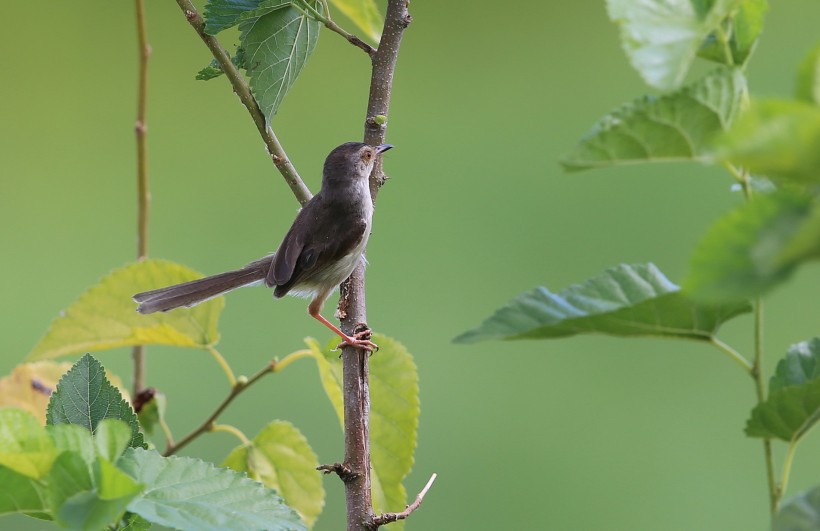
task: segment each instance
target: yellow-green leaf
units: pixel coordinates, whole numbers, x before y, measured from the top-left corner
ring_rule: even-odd
[[[373,340],[381,349],[370,357],[370,382],[371,402],[370,421],[373,507],[375,512],[402,511],[406,505],[406,492],[402,482],[412,468],[420,409],[418,394],[418,374],[412,357],[400,343],[386,336],[374,334]],[[317,362],[323,386],[341,421],[343,422],[342,385],[342,364],[337,352],[330,351],[338,343],[338,339],[333,340],[323,349],[316,340],[309,339],[307,343]],[[402,525],[400,521],[390,526]]]
[[[331,0],[332,4],[363,31],[371,39],[377,43],[379,42],[384,23],[381,15],[378,10],[375,0]]]
[[[325,495],[320,474],[316,469],[319,464],[318,459],[306,439],[298,429],[288,422],[282,421],[272,421],[248,445],[235,448],[224,461],[222,465],[241,472],[246,472],[250,477],[275,490],[284,500],[287,505],[299,512],[305,522],[310,528],[323,509]]]
[[[224,299],[220,297],[189,309],[183,308],[166,313],[143,315],[137,313],[135,304],[131,298],[133,294],[200,278],[202,275],[184,266],[165,260],[146,260],[115,270],[80,296],[78,300],[53,321],[46,334],[28,355],[29,360],[49,359],[77,353],[144,344],[159,344],[198,348],[215,344],[219,339],[217,325],[220,313],[224,305]]]
[[[0,465],[30,478],[37,479],[42,477],[48,472],[57,456],[57,452],[51,439],[34,416],[28,412],[12,408],[1,408],[0,413]]]

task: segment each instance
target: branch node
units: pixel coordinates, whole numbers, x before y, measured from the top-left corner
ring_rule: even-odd
[[[198,14],[196,11],[192,10],[185,10],[184,14],[185,14],[186,19],[190,22],[192,22],[197,18]]]
[[[373,524],[377,527],[400,520],[406,519],[411,514],[420,507],[427,492],[431,487],[438,475],[434,472],[422,490],[421,490],[412,504],[408,505],[404,511],[397,513],[384,513],[373,518]]]
[[[318,471],[322,471],[325,475],[333,473],[336,473],[343,482],[346,483],[357,478],[361,475],[353,471],[349,466],[342,463],[321,465],[316,468]]]

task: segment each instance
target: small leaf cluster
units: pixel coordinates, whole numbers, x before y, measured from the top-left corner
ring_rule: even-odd
[[[268,121],[276,114],[285,96],[295,82],[315,48],[321,28],[328,20],[328,2],[317,0],[210,0],[205,6],[206,32],[212,36],[229,28],[237,26],[240,32],[239,43],[231,59],[235,66],[245,70],[250,80],[250,88],[260,108]],[[381,32],[382,19],[374,0],[332,0],[333,4],[372,40],[378,40]],[[210,64],[197,73],[197,80],[210,80],[224,73],[214,59]]]
[[[721,324],[758,306],[760,297],[790,277],[798,267],[820,256],[820,45],[811,50],[797,70],[797,86],[792,99],[751,99],[745,72],[759,38],[769,3],[763,0],[607,0],[609,16],[620,29],[621,43],[631,64],[650,87],[664,92],[640,97],[603,116],[561,162],[571,172],[632,164],[694,161],[723,168],[734,182],[733,189],[742,191],[744,203],[715,221],[694,250],[682,288],[672,283],[652,264],[618,265],[599,275],[555,294],[542,286],[515,298],[475,328],[455,338],[464,343],[492,339],[548,339],[590,333],[618,336],[650,336],[695,340],[715,346],[738,362],[758,383],[759,399],[746,424],[747,436],[786,441],[790,446],[780,483],[770,482],[772,507],[776,507],[786,487],[795,446],[820,417],[820,339],[814,338],[793,345],[779,364],[765,394],[759,357],[749,360],[716,337]],[[787,502],[775,520],[775,529],[815,529],[820,517],[820,490],[816,489]],[[685,84],[695,61],[715,62],[720,66]]]
[[[178,529],[194,530],[265,529],[294,531],[307,529],[298,513],[286,505],[274,491],[232,470],[220,469],[199,459],[161,456],[144,443],[136,415],[114,386],[106,379],[103,367],[91,355],[85,355],[62,377],[48,404],[48,421],[45,427],[30,413],[16,408],[0,408],[0,514],[20,512],[55,523],[64,528],[85,530],[114,529],[147,529],[154,523]]]

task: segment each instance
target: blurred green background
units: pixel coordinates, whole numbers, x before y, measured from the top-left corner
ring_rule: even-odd
[[[415,468],[405,484],[413,496],[434,471],[440,476],[409,529],[763,530],[769,525],[761,444],[741,433],[754,396],[752,384],[731,360],[708,346],[680,342],[583,337],[557,341],[453,345],[450,338],[475,325],[510,298],[539,284],[558,290],[621,262],[655,262],[673,280],[681,280],[694,242],[717,216],[741,200],[724,173],[692,164],[637,166],[566,175],[556,162],[603,113],[648,91],[626,61],[602,2],[412,2],[414,21],[405,36],[395,81],[388,141],[398,146],[385,157],[390,180],[381,192],[368,258],[368,313],[372,328],[401,340],[414,355],[420,372],[422,412]],[[55,316],[101,276],[132,259],[135,252],[134,138],[136,59],[134,17],[130,2],[98,1],[6,4],[7,29],[0,34],[5,69],[0,94],[2,296],[0,300],[0,372],[6,373],[27,354]],[[275,249],[298,206],[267,157],[251,121],[225,81],[195,82],[194,74],[210,57],[173,2],[148,2],[149,31],[152,48],[149,112],[150,166],[153,201],[150,252],[210,274],[238,266]],[[362,53],[328,31],[273,123],[290,156],[315,192],[323,158],[334,145],[361,137],[370,68]],[[304,336],[328,337],[297,298],[273,302],[263,288],[232,293],[222,319],[220,349],[239,373],[252,374],[271,358],[302,348]],[[221,418],[252,435],[272,418],[289,419],[306,434],[323,463],[342,458],[342,434],[310,361],[304,361],[254,387]],[[753,95],[790,96],[797,63],[819,36],[820,2],[774,2],[749,72]],[[198,424],[227,389],[223,374],[206,353],[186,349],[149,348],[149,383],[169,395],[171,425],[180,436]],[[818,335],[818,268],[808,268],[767,299],[765,342],[769,372],[789,344]],[[820,440],[812,434],[800,448],[790,486],[791,494],[820,482]],[[340,481],[327,477],[328,501],[316,530],[341,530],[344,505]],[[212,434],[189,446],[187,453],[220,462],[237,441],[226,434]],[[751,318],[744,316],[726,327],[720,337],[749,355]],[[128,349],[98,353],[105,366],[130,380]],[[1,529],[38,529],[39,523],[22,518],[2,518]]]

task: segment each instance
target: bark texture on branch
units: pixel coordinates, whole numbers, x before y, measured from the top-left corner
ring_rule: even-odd
[[[345,465],[355,474],[345,482],[348,531],[367,531],[377,529],[379,525],[375,520],[372,506],[371,489],[369,433],[369,418],[370,404],[368,354],[361,350],[349,347],[343,350],[343,384],[345,439]],[[364,142],[374,146],[384,143],[395,67],[403,34],[412,19],[408,11],[408,0],[388,0],[384,29],[378,49],[371,55],[372,72],[364,135]],[[342,319],[342,331],[351,335],[360,323],[367,323],[365,292],[364,268],[359,266],[342,286],[340,304]],[[385,180],[381,162],[377,162],[370,179],[371,195],[375,205],[379,189]]]

